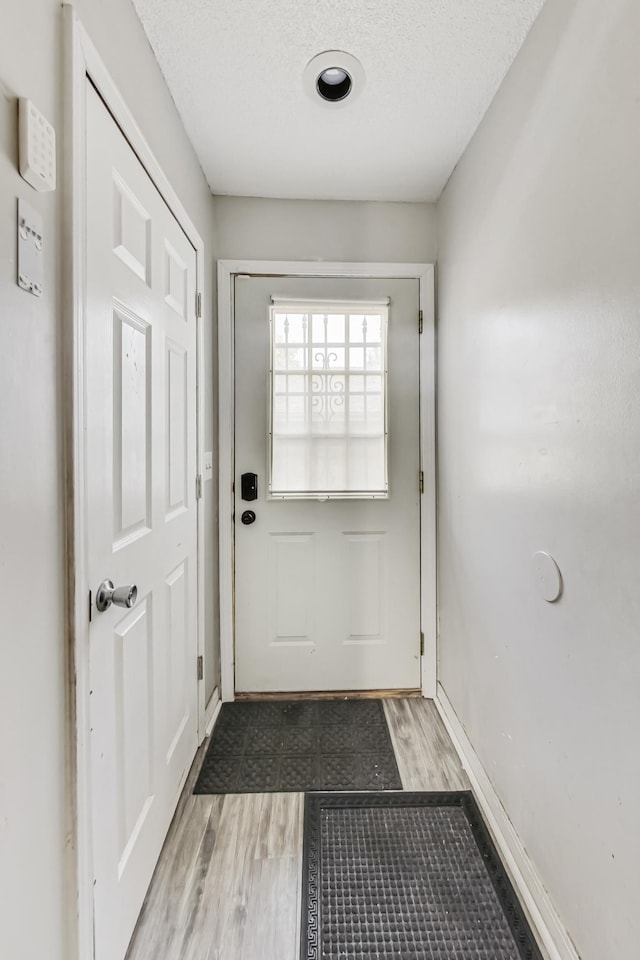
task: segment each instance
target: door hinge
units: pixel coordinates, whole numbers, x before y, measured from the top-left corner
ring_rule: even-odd
[[[424,471],[420,470],[419,473],[419,486],[420,494],[424,494]]]
[[[419,311],[419,334],[423,334],[423,311],[421,308]]]
[[[424,632],[420,632],[420,655],[423,656],[424,654],[425,640],[424,636]]]
[[[203,680],[204,676],[203,667],[203,656],[199,655],[197,658],[197,680]]]
[[[202,475],[198,474],[196,477],[196,500],[202,499]]]
[[[202,313],[202,296],[200,292],[196,292],[196,317],[201,319]]]
[[[89,594],[89,621],[91,624],[92,618],[92,592],[90,589]]]

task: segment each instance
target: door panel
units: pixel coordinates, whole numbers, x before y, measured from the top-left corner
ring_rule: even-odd
[[[114,521],[115,546],[129,541],[132,535],[149,531],[151,515],[150,489],[151,373],[151,326],[141,318],[131,313],[122,305],[115,305],[113,312],[113,382],[114,415],[113,419]]]
[[[151,266],[151,247],[150,243],[151,219],[134,190],[130,188],[120,174],[114,170],[112,174],[113,178],[114,204],[114,234],[113,251],[144,283],[150,284]]]
[[[313,645],[312,634],[314,603],[315,566],[315,540],[313,534],[271,534],[269,543],[271,559],[269,566],[271,580],[269,592],[271,617],[271,642],[275,645]]]
[[[188,676],[184,653],[189,627],[189,589],[188,560],[184,559],[165,579],[167,644],[166,653],[166,730],[165,743],[166,763],[171,764],[174,754],[180,743],[181,735],[190,717],[190,689],[192,685],[192,670]]]
[[[236,690],[251,692],[400,688],[409,689],[420,687],[420,565],[418,280],[252,278],[242,277],[235,282],[236,481],[235,486],[235,648]],[[343,303],[390,298],[388,336],[388,497],[378,493],[368,497],[293,499],[268,496],[271,385],[269,309],[272,297]],[[338,420],[342,415],[340,407],[356,378],[354,371],[332,375],[330,364],[363,363],[358,348],[312,347],[312,363],[318,369],[305,375],[313,382],[303,401],[302,373],[272,374],[291,385],[294,418],[320,395],[324,410],[330,402]],[[248,503],[241,498],[241,474],[257,472],[259,499]],[[285,337],[298,338],[319,319],[309,310],[307,320],[294,315]],[[283,347],[298,365],[302,352],[298,346],[290,347],[287,340]],[[256,512],[256,522],[245,526],[240,516],[248,507]],[[332,314],[324,327],[344,330],[345,323]],[[362,376],[357,390],[366,393],[375,378]],[[324,451],[332,444],[330,421]],[[286,439],[291,449],[300,441]],[[333,397],[327,386],[333,376]]]
[[[173,515],[177,511],[186,508],[187,475],[188,467],[188,405],[187,354],[183,347],[167,339],[166,347],[167,351],[166,363],[167,383],[167,476],[166,480],[167,500],[167,516]]]
[[[99,584],[108,577],[117,585],[137,584],[138,600],[130,611],[113,606],[101,613],[93,605],[90,638],[91,793],[93,828],[95,960],[122,960],[197,745],[196,518],[196,383],[195,252],[93,88],[87,87],[88,152],[87,231],[86,421],[89,576],[94,598]]]
[[[385,595],[386,581],[386,536],[380,533],[362,534],[345,533],[342,548],[346,552],[345,563],[348,573],[346,588],[349,606],[349,632],[344,643],[380,643],[387,634],[386,601]]]
[[[118,779],[117,814],[119,839],[118,846],[120,855],[117,869],[121,873],[126,867],[126,861],[137,834],[142,830],[154,797],[153,729],[153,691],[149,682],[153,672],[152,632],[149,602],[147,597],[118,623],[114,632],[114,656],[115,660],[114,681],[116,754],[116,768],[119,772]]]

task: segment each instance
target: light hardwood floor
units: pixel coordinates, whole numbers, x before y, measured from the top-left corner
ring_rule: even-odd
[[[191,794],[207,745],[207,740],[199,750],[162,852],[129,949],[127,960],[299,960],[303,793],[208,796]],[[469,782],[433,703],[419,699],[394,699],[383,702],[404,790],[468,790]]]
[[[433,701],[421,699],[384,700],[384,707],[404,790],[413,791],[438,791],[470,789],[469,781]]]

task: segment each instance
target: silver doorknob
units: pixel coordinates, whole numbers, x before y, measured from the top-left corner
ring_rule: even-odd
[[[109,580],[104,580],[99,587],[96,596],[96,607],[99,612],[104,612],[110,607],[112,603],[117,606],[128,608],[133,607],[136,602],[137,596],[137,585],[128,585],[115,588],[113,582]]]

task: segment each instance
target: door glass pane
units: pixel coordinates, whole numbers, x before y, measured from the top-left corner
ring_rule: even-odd
[[[387,346],[388,305],[367,302],[343,304],[317,302],[291,305],[276,302],[270,309],[271,334],[270,459],[269,491],[271,496],[281,498],[367,498],[388,496],[387,441]]]

